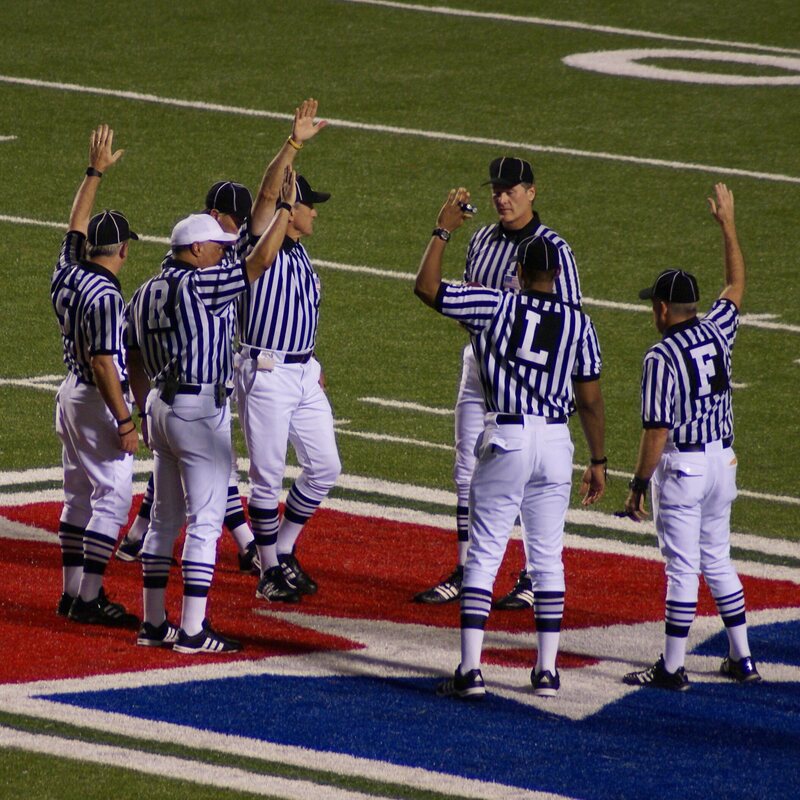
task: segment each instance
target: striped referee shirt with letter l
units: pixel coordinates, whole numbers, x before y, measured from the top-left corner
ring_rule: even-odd
[[[499,222],[479,228],[472,236],[467,251],[464,282],[476,283],[491,289],[508,290],[519,290],[519,285],[516,274],[516,255],[518,243],[529,236],[540,236],[553,242],[558,247],[560,272],[554,287],[556,295],[564,302],[580,309],[582,298],[577,267],[571,247],[554,231],[541,223],[538,213],[534,212],[533,219],[523,228],[518,231],[506,231]]]
[[[733,439],[733,421],[731,395],[731,352],[739,325],[739,313],[735,304],[727,299],[718,299],[705,317],[689,319],[668,329],[660,342],[650,348],[645,357],[642,382],[642,419],[644,428],[670,428],[669,441],[678,444],[703,444],[716,441]]]
[[[81,259],[86,236],[78,231],[69,231],[65,236],[51,282],[51,299],[61,330],[64,362],[69,372],[77,377],[79,382],[91,385],[95,384],[91,362],[92,355],[112,355],[121,383],[127,379],[126,364],[123,352],[123,325],[125,304],[122,295],[119,280],[112,272],[101,266]]]
[[[266,350],[295,354],[309,353],[314,349],[319,317],[320,293],[320,280],[312,266],[306,250],[302,244],[286,237],[280,251],[272,265],[260,278],[250,285],[239,301],[239,335],[242,344]]]
[[[195,269],[170,257],[165,261],[162,271],[139,288],[132,298],[128,311],[128,348],[140,350],[145,371],[151,380],[161,382],[169,376],[176,377],[179,383],[196,384],[229,384],[232,380],[232,343],[235,330],[235,301],[247,289],[248,281],[244,262],[240,260],[202,269]]]
[[[441,313],[465,325],[472,335],[471,340],[479,370],[487,412],[525,414],[566,419],[571,411],[573,399],[572,381],[591,381],[599,378],[602,364],[599,344],[594,326],[589,317],[577,309],[560,301],[555,295],[536,291],[523,291],[518,294],[477,287],[459,286],[441,283],[434,307]]]

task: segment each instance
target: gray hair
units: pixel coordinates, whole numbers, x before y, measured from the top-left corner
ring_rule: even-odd
[[[115,244],[101,245],[93,245],[87,242],[86,245],[86,257],[89,259],[99,257],[108,257],[115,256],[119,254],[125,242]]]

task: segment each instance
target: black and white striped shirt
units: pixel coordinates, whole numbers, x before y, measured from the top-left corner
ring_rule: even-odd
[[[69,372],[77,376],[81,382],[94,385],[91,357],[98,355],[112,355],[120,381],[127,380],[123,341],[124,302],[119,281],[112,272],[101,266],[81,259],[86,236],[78,231],[69,231],[65,236],[51,282],[51,298],[61,331],[64,361]]]
[[[265,274],[252,284],[239,302],[239,336],[243,343],[259,348],[290,353],[304,353],[314,350],[319,317],[320,295],[320,281],[302,244],[286,237],[281,249],[272,265]]]
[[[465,325],[471,334],[471,342],[478,366],[487,411],[567,418],[573,409],[573,381],[589,381],[599,378],[602,364],[598,339],[590,318],[579,310],[559,300],[557,295],[525,290],[519,294],[484,288],[443,284],[436,298],[436,308],[443,314]]]
[[[726,298],[715,302],[706,316],[685,321],[668,329],[660,342],[649,349],[644,360],[642,384],[642,419],[644,428],[670,428],[669,440],[678,444],[703,444],[733,437],[733,420],[731,394],[731,352],[739,325],[739,314],[736,305]]]
[[[478,283],[489,288],[505,290],[518,288],[515,257],[518,243],[529,236],[540,236],[553,242],[558,248],[561,271],[555,285],[555,292],[563,301],[580,308],[582,298],[577,267],[571,248],[556,232],[541,223],[537,212],[531,222],[519,231],[506,232],[498,222],[482,227],[473,234],[468,247],[464,277],[465,282]]]
[[[235,331],[235,302],[249,285],[243,261],[225,262],[214,267],[195,269],[176,259],[168,258],[160,274],[152,278],[135,292],[128,309],[128,348],[140,350],[145,370],[151,380],[159,381],[172,374],[182,383],[201,384],[229,384],[232,379],[232,344]]]

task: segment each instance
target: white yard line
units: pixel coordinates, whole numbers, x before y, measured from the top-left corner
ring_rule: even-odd
[[[743,42],[674,35],[644,30],[624,28],[580,22],[538,17],[506,14],[400,2],[389,0],[341,0],[353,4],[382,7],[391,9],[462,18],[470,18],[496,22],[507,22],[594,32],[607,34],[629,36],[665,41],[712,45],[759,51],[794,54],[800,54],[800,49],[787,48]]]
[[[364,274],[372,277],[397,279],[409,282],[415,279],[415,274],[406,272],[377,268],[364,265],[354,265],[314,258],[314,266],[328,268],[337,271]],[[765,313],[743,314],[740,319],[740,324],[765,330],[800,333],[800,325],[774,322],[775,314]],[[587,297],[583,297],[583,305],[607,308],[615,310],[643,313],[651,313],[650,305],[642,303],[630,303]],[[0,222],[22,225],[29,225],[52,228],[66,232],[68,223],[34,219],[12,215],[0,214]],[[140,241],[168,246],[170,240],[166,237],[139,234]],[[3,379],[9,381],[18,379]]]
[[[494,148],[527,151],[634,164],[638,165],[677,170],[698,171],[715,175],[729,175],[781,183],[800,184],[800,177],[719,166],[578,149],[445,132],[329,118],[328,122],[334,127],[370,132],[414,137],[442,141],[490,146]],[[291,120],[293,115],[257,109],[173,98],[138,92],[34,79],[8,75],[0,75],[0,83],[118,98],[127,100],[206,111],[279,120]]]
[[[0,747],[39,753],[72,760],[109,766],[196,784],[240,791],[270,797],[279,797],[295,800],[306,800],[310,797],[328,800],[374,800],[375,796],[308,781],[290,779],[187,759],[162,755],[114,746],[81,741],[76,746],[76,740],[57,736],[36,734],[0,726]]]

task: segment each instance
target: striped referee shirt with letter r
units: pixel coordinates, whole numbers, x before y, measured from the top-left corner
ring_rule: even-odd
[[[677,444],[703,444],[733,437],[733,421],[731,391],[731,352],[739,325],[739,313],[735,304],[726,299],[718,299],[705,317],[687,320],[668,329],[660,342],[649,349],[644,360],[642,384],[642,419],[644,428],[670,428],[669,440]]]
[[[135,292],[128,309],[128,348],[140,350],[146,374],[157,383],[172,374],[180,383],[197,384],[229,384],[232,380],[232,344],[235,331],[235,302],[249,285],[243,260],[225,261],[217,266],[200,269],[189,267],[179,260],[167,257],[161,272],[152,278]]]
[[[125,304],[118,279],[112,272],[101,266],[81,259],[85,241],[84,233],[69,231],[65,236],[51,282],[51,298],[61,331],[63,348],[63,359],[69,371],[85,384],[95,385],[91,358],[98,355],[112,355],[120,381],[127,380],[126,363],[123,351],[123,329]]]
[[[589,317],[579,310],[560,301],[556,295],[535,291],[511,292],[442,283],[436,299],[436,310],[466,326],[471,334],[471,342],[478,366],[487,412],[526,414],[567,419],[573,407],[573,382],[599,379],[602,366],[600,348],[595,329]]]
[[[251,284],[239,303],[239,336],[243,344],[267,350],[296,354],[304,354],[314,350],[319,317],[320,295],[320,281],[302,244],[286,237],[281,249],[271,267],[257,280]]]

